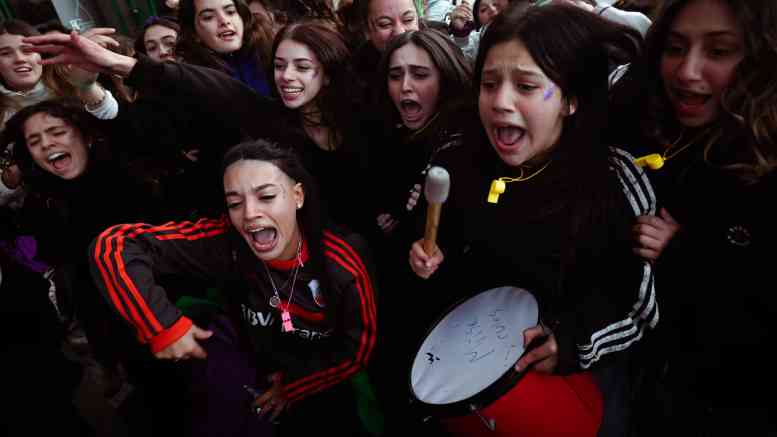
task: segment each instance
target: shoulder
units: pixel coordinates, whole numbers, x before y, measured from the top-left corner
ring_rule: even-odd
[[[322,249],[328,264],[335,266],[339,270],[344,270],[355,276],[369,276],[370,272],[368,269],[369,250],[366,240],[359,234],[347,231],[335,226],[329,226],[324,230],[322,240]]]
[[[656,210],[656,197],[652,185],[643,168],[639,167],[635,162],[634,156],[622,149],[614,147],[610,147],[609,152],[609,168],[617,177],[621,188],[635,215],[655,214]]]

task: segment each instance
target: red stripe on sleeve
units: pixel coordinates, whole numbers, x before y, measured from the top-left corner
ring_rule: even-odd
[[[111,300],[121,314],[123,312],[118,298],[122,297],[130,310],[131,318],[127,318],[139,331],[145,341],[149,341],[165,329],[154,315],[128,275],[121,255],[124,249],[124,241],[127,237],[131,238],[143,234],[149,234],[153,237],[160,240],[179,238],[190,240],[195,240],[225,233],[229,229],[223,219],[218,221],[203,219],[194,224],[187,222],[178,224],[171,222],[155,227],[143,224],[125,225],[118,231],[106,236],[105,243],[104,261],[108,268],[110,275],[104,274],[104,269],[100,267],[106,285],[116,298]],[[170,234],[154,235],[168,231],[183,231],[191,233],[209,228],[213,230],[195,235]],[[152,326],[148,326],[138,312],[139,308]],[[116,248],[112,251],[111,246],[112,240],[116,240]],[[112,254],[115,261],[116,272],[110,258]],[[135,301],[134,305],[130,300],[130,294]],[[126,238],[125,235],[131,230],[132,231]],[[125,288],[129,289],[129,294]]]
[[[128,316],[125,312],[110,278],[105,269],[106,268],[101,261],[100,253],[103,241],[116,227],[111,227],[100,234],[97,239],[93,255],[95,263],[99,271],[103,281],[108,291],[109,299],[121,316],[123,318],[129,322]]]
[[[286,388],[288,398],[292,402],[304,395],[320,391],[337,383],[344,380],[359,371],[362,363],[366,361],[370,355],[376,339],[375,330],[374,314],[370,309],[373,295],[369,278],[364,271],[354,267],[332,251],[328,251],[324,253],[339,264],[346,270],[354,276],[359,297],[361,303],[360,307],[363,327],[358,349],[356,355],[356,360],[348,360],[335,367],[319,372],[289,384]],[[346,255],[342,249],[329,242],[325,242],[326,246],[338,252],[352,263],[357,264],[353,258]]]

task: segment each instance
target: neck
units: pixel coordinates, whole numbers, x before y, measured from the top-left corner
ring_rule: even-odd
[[[283,252],[277,259],[283,261],[288,261],[292,260],[298,256],[301,245],[302,238],[301,233],[298,228],[294,233],[291,240]]]
[[[34,84],[30,87],[29,87],[22,89],[14,89],[7,87],[6,88],[10,93],[18,95],[24,96],[35,90],[35,89],[41,82],[40,80]]]
[[[304,126],[309,127],[321,127],[322,114],[317,105],[313,100],[302,107],[300,110]]]

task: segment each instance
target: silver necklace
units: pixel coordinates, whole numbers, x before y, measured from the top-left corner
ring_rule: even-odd
[[[298,244],[296,260],[297,258],[297,265],[294,271],[291,282],[291,287],[289,293],[289,298],[286,305],[282,305],[282,303],[278,289],[275,284],[269,269],[266,264],[267,263],[262,262],[273,289],[274,294],[269,298],[269,305],[274,308],[278,308],[281,310],[282,326],[282,330],[285,332],[290,332],[294,330],[289,310],[293,297],[297,275],[301,266],[303,265],[301,257],[302,238]]]

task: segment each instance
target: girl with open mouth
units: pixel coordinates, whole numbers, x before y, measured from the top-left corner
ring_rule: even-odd
[[[608,117],[608,50],[614,49],[634,55],[638,52],[639,34],[574,6],[557,4],[527,9],[512,5],[497,15],[482,38],[475,66],[480,135],[448,153],[440,163],[450,173],[451,189],[441,215],[439,247],[425,253],[422,239],[411,246],[409,265],[421,278],[428,278],[439,268],[436,279],[450,298],[449,303],[484,290],[504,285],[522,287],[538,297],[540,322],[521,332],[524,346],[536,341],[536,346],[511,365],[511,370],[532,378],[543,372],[546,378],[573,378],[589,381],[588,389],[551,395],[584,406],[579,415],[563,409],[548,409],[545,415],[522,415],[520,402],[510,407],[519,428],[512,430],[509,423],[499,424],[504,434],[596,436],[602,423],[626,426],[617,408],[627,403],[630,394],[607,389],[604,384],[628,370],[623,366],[611,365],[610,359],[626,358],[637,342],[659,322],[651,264],[631,252],[631,228],[638,215],[656,211],[649,180],[626,152],[608,147],[604,134]],[[447,421],[446,429],[454,435],[463,435],[464,422]],[[626,434],[625,430],[607,429],[615,435]]]
[[[97,75],[77,69],[40,65],[41,56],[31,50],[29,45],[22,42],[23,37],[40,35],[39,31],[31,25],[21,20],[9,19],[0,24],[0,129],[13,114],[20,109],[51,98],[70,96],[76,98],[80,98],[90,112],[100,119],[110,119],[116,117],[118,110],[118,103],[111,93],[96,83]],[[0,190],[7,191],[21,191],[21,181],[15,178],[12,182],[8,176],[13,172],[3,172]]]
[[[470,115],[466,110],[469,100],[471,69],[461,52],[449,39],[436,30],[409,31],[394,38],[386,48],[379,68],[381,80],[386,84],[377,91],[382,111],[386,131],[371,149],[376,165],[376,174],[392,182],[384,185],[376,221],[381,230],[404,247],[415,239],[411,237],[417,220],[425,207],[420,195],[420,186],[423,182],[426,170],[437,161],[442,151],[459,145],[462,141],[462,121]]]
[[[111,227],[95,240],[90,250],[94,279],[111,306],[129,322],[158,359],[174,361],[209,358],[204,365],[236,370],[238,377],[204,372],[207,379],[196,383],[208,390],[208,398],[227,400],[213,408],[226,413],[218,423],[218,434],[253,435],[263,428],[255,423],[257,413],[266,433],[269,422],[280,421],[280,435],[298,435],[315,430],[362,435],[349,379],[367,364],[376,340],[373,274],[365,257],[365,242],[357,235],[323,224],[313,181],[290,147],[283,148],[260,140],[237,145],[225,155],[223,163],[223,186],[228,216],[153,226],[141,223]],[[205,283],[230,283],[226,293],[230,317],[214,332],[201,328],[180,313],[156,279],[160,273],[197,277]],[[127,271],[126,275],[112,275],[115,270]]]
[[[178,48],[181,57],[186,62],[218,69],[247,84],[261,95],[270,96],[271,90],[265,71],[269,65],[271,47],[273,36],[272,29],[268,26],[257,25],[249,7],[244,0],[182,0],[179,6],[179,16],[181,28],[181,37]]]
[[[670,431],[718,436],[734,432],[750,435],[766,435],[776,432],[774,403],[767,400],[776,382],[769,364],[761,360],[742,360],[738,351],[768,349],[777,336],[774,318],[775,296],[763,288],[762,276],[774,268],[765,254],[777,238],[774,223],[777,217],[770,206],[777,191],[777,123],[774,66],[777,61],[777,5],[774,1],[666,0],[646,39],[644,53],[612,91],[618,117],[610,127],[616,142],[639,148],[641,154],[655,154],[662,166],[652,172],[663,207],[659,216],[641,217],[634,229],[634,251],[660,265],[665,326],[655,344],[661,349],[651,364],[645,399],[651,400],[639,425],[650,436]],[[740,375],[735,383],[719,383],[722,372]],[[726,412],[737,411],[735,418]]]

